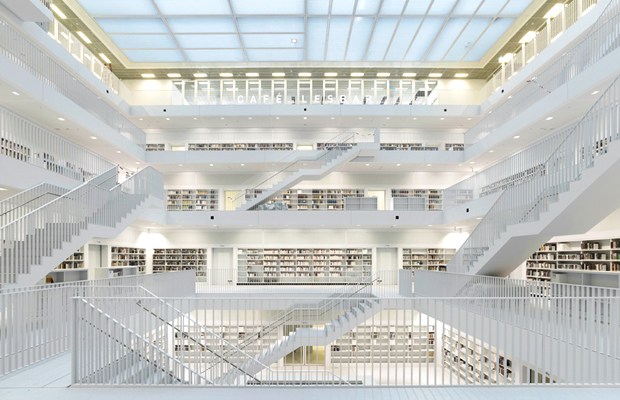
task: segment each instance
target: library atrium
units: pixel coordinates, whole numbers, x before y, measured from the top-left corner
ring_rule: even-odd
[[[620,398],[620,183],[620,0],[0,0],[0,399],[102,399],[227,398],[424,399],[523,399]]]

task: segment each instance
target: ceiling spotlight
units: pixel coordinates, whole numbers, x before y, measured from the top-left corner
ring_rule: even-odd
[[[166,75],[170,78],[180,78],[181,76],[181,74],[177,73],[169,73]]]
[[[521,137],[517,135],[518,136],[514,136],[514,139],[517,139]]]
[[[17,92],[13,91],[12,94],[14,94],[15,96],[19,96],[21,95]]]
[[[199,119],[195,117],[192,119],[196,120]]]
[[[492,153],[495,151],[493,150],[488,151],[491,153]]]
[[[140,165],[140,162],[137,162],[136,160],[135,164]]]
[[[7,191],[8,189],[0,187],[0,191]]]
[[[427,167],[430,167],[431,165],[432,164],[427,164]]]
[[[544,16],[545,19],[550,19],[555,17],[560,14],[563,10],[564,8],[564,4],[555,4]]]
[[[284,77],[285,75],[285,73],[281,72],[276,72],[271,74],[273,75],[271,76],[276,77]]]
[[[279,117],[275,117],[276,121],[277,120],[281,119]]]
[[[427,226],[432,227],[434,225],[429,225]]]
[[[390,75],[390,73],[388,72],[380,72],[375,75],[378,77],[389,77]]]
[[[291,43],[296,44],[297,43],[297,39],[296,38],[292,38],[294,39],[291,39]]]
[[[332,120],[336,118],[335,117],[331,117]]]
[[[479,220],[483,219],[480,217],[475,218],[478,220]]]
[[[146,74],[142,74],[140,75],[144,78],[155,78],[155,75],[151,73],[144,73]]]
[[[210,164],[211,167],[215,166],[213,165],[215,164]]]
[[[183,164],[179,164],[180,167],[183,167]]]
[[[442,73],[430,73],[428,76],[432,78],[438,78],[442,77]]]
[[[122,152],[119,150],[117,150],[117,153],[120,154]]]
[[[65,119],[61,117],[58,117],[58,120],[61,121],[65,121]]]
[[[98,138],[95,136],[91,136],[91,139],[95,140]]]
[[[470,164],[474,164],[476,162],[471,161],[473,162],[470,162]]]
[[[457,78],[465,78],[469,75],[466,73],[456,73],[454,76]]]
[[[99,55],[107,64],[111,64],[111,60],[104,54],[103,53],[99,53]]]
[[[311,73],[307,72],[302,72],[298,73],[298,76],[301,77],[311,77],[312,75]]]
[[[471,118],[467,118],[467,120],[471,120]]]
[[[169,121],[170,121],[170,118],[167,117],[166,120]]]
[[[462,167],[462,164],[457,165],[460,167]]]
[[[507,63],[513,59],[514,58],[514,54],[512,53],[508,53],[503,56],[499,58],[499,62],[502,63]]]
[[[334,77],[338,76],[338,73],[333,72],[329,72],[324,74],[325,77]]]
[[[366,162],[366,166],[369,166],[371,164],[367,163]]]
[[[391,117],[386,117],[386,120],[389,120],[390,118]]]
[[[251,72],[249,72],[245,74],[247,78],[248,77],[258,77],[259,75],[259,73]]]
[[[414,77],[418,74],[409,72],[407,73],[403,73],[402,76],[405,77]]]
[[[222,117],[221,116],[221,120],[224,120],[226,118]]]
[[[92,42],[83,32],[79,31],[77,31],[76,34],[81,38],[88,44],[91,44]]]
[[[415,120],[417,120],[417,117],[412,118]]]
[[[595,95],[599,93],[599,91],[597,90],[593,92],[590,94]]]
[[[442,120],[446,119],[442,117],[441,120]]]
[[[397,166],[401,166],[401,164],[397,164]]]
[[[249,120],[252,120],[252,117],[248,117]]]
[[[220,73],[219,76],[222,77],[233,77],[233,74],[231,73]]]
[[[549,121],[553,119],[553,117],[549,116],[551,117],[547,117],[546,120]]]
[[[50,7],[61,19],[65,19],[67,18],[65,14],[54,4],[51,4]]]
[[[304,120],[307,120],[307,117],[303,117]]]
[[[355,72],[350,74],[351,77],[363,77],[364,75],[364,73],[362,72]]]
[[[242,163],[242,164],[239,165],[244,166],[246,165]]]
[[[532,31],[529,31],[523,36],[521,40],[519,40],[519,43],[528,43],[536,36],[536,32]]]
[[[206,78],[207,76],[207,74],[205,73],[194,73],[193,76],[197,78]]]

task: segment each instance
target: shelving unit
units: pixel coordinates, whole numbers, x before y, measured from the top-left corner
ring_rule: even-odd
[[[395,151],[440,151],[440,144],[433,144],[411,143],[380,143],[380,150]]]
[[[435,327],[431,325],[417,326],[407,325],[391,326],[381,325],[361,325],[354,330],[332,343],[330,348],[332,364],[363,363],[376,363],[397,362],[401,363],[433,362],[435,357]]]
[[[462,143],[446,143],[445,146],[445,150],[448,151],[464,151],[465,149],[465,145]]]
[[[445,368],[450,370],[456,375],[460,375],[461,379],[465,380],[469,383],[479,383],[483,384],[496,383],[512,383],[515,378],[513,371],[513,361],[496,352],[489,350],[488,346],[475,342],[468,338],[465,334],[457,332],[452,332],[446,328],[443,337],[443,364]]]
[[[22,161],[28,162],[30,158],[31,152],[30,148],[24,146],[16,143],[7,139],[0,138],[0,154]]]
[[[88,280],[88,270],[85,264],[85,258],[84,247],[81,247],[52,271],[47,275],[52,278],[53,283],[68,282],[83,280]]]
[[[144,274],[146,267],[146,249],[142,248],[120,247],[111,247],[111,251],[110,268],[129,267],[136,267],[139,274]]]
[[[153,260],[153,273],[159,273],[171,271],[190,270],[195,270],[197,278],[206,278],[207,264],[207,249],[184,249],[154,249]]]
[[[446,271],[447,264],[454,255],[457,249],[431,248],[403,248],[403,269],[411,270],[414,272],[418,269],[436,271]]]
[[[352,197],[360,198],[365,197],[365,190],[361,189],[353,189],[349,190],[343,189],[295,189],[285,191],[274,198],[268,203],[282,202],[288,205],[289,210],[301,211],[314,210],[329,210],[340,211],[345,210],[345,198]],[[246,193],[246,198],[252,198],[254,191],[247,190]]]
[[[238,284],[309,284],[313,283],[330,284],[339,284],[365,276],[370,276],[372,271],[372,248],[342,248],[338,249],[330,248],[240,248],[238,252]]]
[[[294,150],[294,143],[188,143],[188,151],[253,151],[257,150],[288,151]]]
[[[617,273],[620,278],[620,239],[602,239],[582,241],[546,243],[526,261],[526,276],[527,280],[544,281],[551,281],[553,272],[593,274],[600,273]]]
[[[398,211],[405,211],[410,209],[404,207],[417,207],[416,210],[420,209],[422,200],[419,200],[420,203],[413,201],[406,201],[398,200],[396,199],[409,198],[417,198],[424,199],[425,207],[424,205],[424,210],[435,211],[443,210],[443,190],[429,189],[392,189],[391,192],[394,199],[394,209]],[[401,206],[405,209],[400,209]]]
[[[215,189],[183,189],[179,190],[167,190],[167,211],[198,211],[219,210],[219,190]]]
[[[146,151],[165,151],[166,149],[166,145],[164,144],[151,144],[147,143],[146,146]]]
[[[317,143],[316,148],[318,150],[347,150],[352,148],[355,144],[353,143]]]
[[[378,197],[344,197],[344,209],[348,211],[378,211]]]

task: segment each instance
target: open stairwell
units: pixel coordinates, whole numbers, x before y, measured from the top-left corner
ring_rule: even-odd
[[[308,180],[320,180],[341,166],[349,162],[358,157],[373,157],[378,151],[380,147],[378,142],[372,143],[359,143],[352,145],[335,146],[317,158],[297,161],[284,169],[265,176],[258,184],[253,192],[254,196],[247,199],[245,195],[240,196],[237,202],[241,203],[237,210],[253,210],[257,209],[259,205],[268,201],[299,183]],[[303,167],[308,165],[318,165],[318,168]]]
[[[620,174],[620,109],[617,104],[620,97],[620,78],[616,78],[597,102],[551,154],[537,176],[529,181],[505,190],[491,209],[472,233],[447,266],[447,271],[483,275],[506,276],[553,236],[585,233],[620,207],[620,185],[615,184]]]
[[[146,168],[122,183],[117,182],[117,171],[115,167],[109,171],[52,200],[46,204],[17,218],[0,228],[0,283],[2,287],[34,285],[75,251],[93,238],[114,238],[150,207],[164,207],[163,175],[151,168]]]

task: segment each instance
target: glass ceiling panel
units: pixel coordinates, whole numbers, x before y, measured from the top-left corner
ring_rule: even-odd
[[[242,48],[237,34],[220,34],[198,35],[181,35],[176,35],[176,38],[182,48],[199,48],[203,49],[212,48]]]
[[[227,0],[154,0],[161,13],[164,15],[230,15],[231,13],[230,7]]]
[[[511,0],[505,8],[501,12],[502,15],[518,15],[525,11],[526,8],[531,4],[532,0]]]
[[[245,60],[242,49],[227,49],[225,50],[186,50],[185,52],[190,62],[244,62]]]
[[[431,7],[428,14],[431,15],[449,15],[451,11],[457,2],[459,0],[442,0],[440,1],[435,1]]]
[[[375,19],[371,17],[356,17],[354,20],[346,56],[346,61],[363,61],[374,23]]]
[[[78,0],[79,2],[90,15],[159,15],[151,0],[103,0]]]
[[[301,17],[240,17],[236,19],[241,33],[272,33],[295,32],[304,33],[304,19]]]
[[[335,15],[352,15],[355,3],[355,0],[338,0],[332,2],[332,8],[331,12]]]
[[[454,15],[473,15],[480,4],[484,0],[460,0],[457,5],[454,11]]]
[[[497,15],[502,8],[507,2],[507,0],[491,0],[493,1],[486,0],[481,6],[478,12],[477,11],[477,15]]]
[[[454,61],[452,62],[460,61],[463,57],[471,48],[478,38],[491,22],[492,18],[473,18],[460,37],[456,41],[454,45],[447,55],[445,56],[444,61]]]
[[[236,33],[236,28],[232,17],[202,17],[182,18],[178,18],[167,18],[166,20],[172,31],[172,33]]]
[[[425,15],[432,1],[433,0],[424,0],[412,1],[410,0],[405,11],[405,15]]]
[[[304,57],[304,53],[303,49],[288,49],[284,50],[260,49],[247,49],[246,53],[248,57],[248,61],[303,61]]]
[[[346,47],[351,21],[351,17],[332,17],[330,20],[328,44],[326,61],[342,61],[344,58],[344,54]]]
[[[133,62],[184,62],[185,60],[181,51],[177,50],[125,50],[124,52],[127,57]]]
[[[480,38],[478,41],[465,57],[462,61],[477,61],[481,59],[497,41],[513,22],[514,22],[515,18],[498,18]]]
[[[299,49],[304,47],[304,34],[243,34],[242,39],[243,43],[246,48],[288,48]],[[297,43],[292,43],[292,39],[296,39]]]
[[[420,34],[417,35],[410,49],[405,58],[405,61],[421,61],[439,31],[445,20],[445,18],[437,17],[427,17],[424,21],[420,30]]]
[[[308,38],[307,48],[307,57],[309,61],[324,61],[324,56],[327,33],[327,18],[321,17],[309,17],[307,23],[308,29],[307,40]]]
[[[387,48],[394,33],[395,28],[398,22],[398,17],[380,17],[378,20],[375,28],[366,59],[368,61],[382,61],[385,55]]]
[[[284,14],[288,15],[295,14],[304,14],[304,0],[271,0],[267,1],[253,0],[231,0],[232,7],[235,14],[240,15],[246,14],[253,15],[273,15]]]
[[[356,14],[373,15],[377,13],[379,8],[380,0],[358,0],[356,11]]]
[[[390,1],[384,1],[381,7],[380,14],[385,15],[395,15],[400,14],[403,10],[406,0],[392,0]]]
[[[168,29],[164,23],[160,18],[96,18],[97,22],[106,33],[169,33]]]
[[[458,37],[469,20],[468,18],[450,18],[440,33],[437,37],[433,46],[426,57],[424,61],[441,61],[454,42],[454,40]]]
[[[416,18],[403,18],[400,23],[395,34],[391,45],[385,57],[385,61],[402,61],[415,35],[422,20],[422,19],[418,17]]]
[[[119,48],[124,49],[172,49],[178,47],[171,35],[112,35],[110,36]]]

